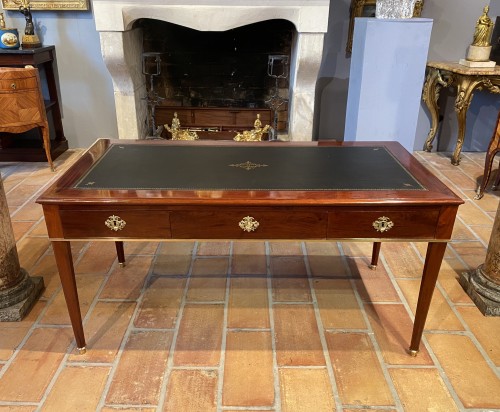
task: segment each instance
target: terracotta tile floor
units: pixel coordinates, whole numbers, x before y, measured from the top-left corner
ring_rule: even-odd
[[[457,282],[458,273],[483,264],[500,193],[487,193],[481,201],[472,200],[483,169],[484,153],[464,153],[460,167],[451,166],[448,154],[416,152],[416,157],[467,201],[459,210],[453,237],[446,254],[427,324],[421,352],[416,359],[406,355],[426,244],[383,243],[380,267],[374,272],[367,268],[372,245],[365,243],[307,242],[205,242],[125,243],[128,265],[123,269],[118,266],[113,243],[74,243],[73,250],[88,345],[88,354],[77,356],[56,269],[40,207],[33,202],[46,184],[60,174],[82,152],[73,149],[56,160],[58,173],[52,174],[44,163],[0,163],[21,264],[34,276],[44,276],[46,290],[27,318],[20,323],[0,323],[0,411],[204,411],[409,411],[500,410],[500,318],[483,318]]]

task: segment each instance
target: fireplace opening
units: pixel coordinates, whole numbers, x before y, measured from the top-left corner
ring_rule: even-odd
[[[258,114],[263,124],[269,124],[274,132],[273,137],[285,138],[288,131],[288,105],[290,81],[289,74],[293,40],[296,33],[295,26],[290,21],[279,19],[263,21],[225,31],[199,31],[169,22],[151,19],[139,19],[134,24],[134,28],[141,28],[143,33],[143,71],[147,73],[160,73],[152,79],[146,74],[146,87],[149,97],[154,91],[159,97],[154,105],[154,125],[171,124],[175,111],[182,126],[197,129],[201,138],[227,138],[237,132],[252,128]],[[160,137],[169,138],[169,134],[165,129]],[[160,64],[157,59],[144,56],[159,56]]]

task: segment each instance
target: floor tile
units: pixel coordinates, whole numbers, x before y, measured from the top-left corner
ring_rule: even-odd
[[[134,300],[138,299],[141,293],[141,289],[143,288],[146,276],[148,275],[152,260],[152,256],[131,256],[127,261],[126,267],[115,266],[100,295],[100,299],[121,299]]]
[[[319,412],[329,412],[335,410],[335,404],[328,376],[326,369],[288,368],[280,368],[279,373],[281,400],[281,410],[284,412],[312,411]]]
[[[430,330],[436,329],[439,330],[464,330],[463,326],[459,319],[457,318],[452,309],[439,290],[435,290],[432,299],[428,315],[428,319],[426,322],[425,329]],[[402,291],[414,315],[415,314],[421,280],[398,279],[398,284]]]
[[[177,321],[183,295],[185,290],[186,282],[186,278],[162,277],[154,277],[148,284],[139,308],[139,312],[134,322],[135,327],[142,328],[174,328]]]
[[[423,262],[412,247],[411,243],[388,242],[381,245],[381,251],[394,277],[399,278],[406,278],[421,277],[423,269]]]
[[[273,369],[272,340],[270,332],[252,332],[242,331],[240,332],[228,332],[227,337],[225,355],[223,397],[222,404],[228,406],[274,406],[274,382]]]
[[[464,320],[485,351],[487,355],[497,367],[500,367],[500,319],[497,317],[489,317],[483,316],[479,309],[474,306],[467,307],[463,306],[457,308],[458,312]]]
[[[153,273],[156,275],[187,275],[191,265],[194,242],[165,242],[160,245],[160,250],[153,265]]]
[[[107,378],[110,371],[110,367],[88,367],[75,366],[71,367],[66,367],[59,375],[49,395],[41,408],[41,412],[66,411],[92,412],[96,410],[106,383]]]
[[[242,242],[233,242],[233,254],[231,264],[231,275],[267,275],[267,267],[266,248],[264,242]]]
[[[362,300],[366,302],[399,302],[400,299],[384,267],[380,266],[374,270],[369,267],[369,261],[365,259],[348,259],[348,263],[351,269],[352,276],[355,280],[355,284],[358,292]]]
[[[445,385],[437,370],[435,369],[401,368],[403,369],[388,369],[392,378],[405,412],[436,411],[458,411],[458,408]]]
[[[372,344],[366,333],[332,333],[328,332],[326,338],[330,357],[334,370],[340,398],[343,404],[356,405],[369,405],[388,406],[394,404],[389,386],[384,376],[382,368]]]
[[[171,374],[167,389],[166,399],[163,411],[168,412],[190,411],[197,412],[215,412],[217,409],[216,393],[217,389],[217,373],[213,371],[197,370],[174,370]]]
[[[187,295],[187,301],[208,302],[219,302],[225,299],[226,292],[227,276],[229,265],[229,260],[224,257],[219,258],[197,259],[193,262],[192,277],[189,284]]]
[[[15,401],[36,402],[40,401],[52,378],[59,366],[70,344],[72,335],[70,328],[37,328],[33,332],[6,371],[0,379],[0,401]]]
[[[312,305],[274,305],[273,310],[275,328],[276,350],[276,357],[279,366],[321,366],[325,365],[325,361],[321,344],[318,328],[316,323],[314,309]]]
[[[273,290],[273,300],[277,302],[293,301],[310,302],[312,298],[310,293],[309,282],[303,257],[271,257],[272,284]]]
[[[361,309],[356,298],[355,292],[352,287],[351,281],[339,279],[314,279],[313,284],[322,322],[324,328],[353,329],[366,329],[366,324]]]
[[[364,306],[371,326],[386,363],[393,365],[432,365],[433,363],[428,352],[422,342],[420,346],[420,351],[416,357],[410,356],[408,352],[412,334],[413,324],[403,305],[397,304],[373,304]]]
[[[69,358],[70,361],[79,362],[100,362],[105,363],[112,362],[117,354],[130,321],[136,304],[132,302],[98,302],[92,311],[88,320],[84,325],[84,329],[87,343],[87,351],[84,355],[76,354],[72,354]]]
[[[252,328],[261,329],[270,327],[268,294],[267,281],[266,277],[235,277],[230,279],[230,287],[228,309],[228,328]]]
[[[131,333],[126,343],[117,369],[112,379],[106,402],[110,404],[140,405],[147,404],[153,405],[158,403],[159,394],[173,336],[173,332],[147,331],[140,331]]]
[[[500,408],[500,380],[490,367],[477,349],[473,344],[468,337],[459,335],[449,334],[426,334],[427,338],[433,351],[436,355],[453,387],[465,408]]]
[[[188,304],[184,308],[174,353],[174,366],[218,366],[220,359],[220,350],[222,341],[224,310],[223,305],[217,304]]]

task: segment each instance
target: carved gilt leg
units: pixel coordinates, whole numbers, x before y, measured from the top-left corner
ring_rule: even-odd
[[[442,86],[439,81],[440,74],[438,69],[433,68],[429,68],[425,83],[423,89],[423,93],[422,98],[430,113],[431,117],[431,126],[426,140],[424,144],[424,150],[430,152],[432,148],[432,143],[436,135],[438,123],[439,108],[438,105],[439,92]]]
[[[481,82],[477,80],[472,80],[472,78],[465,76],[460,76],[457,86],[457,94],[455,104],[455,109],[457,116],[458,124],[457,141],[455,150],[452,156],[451,163],[454,165],[459,165],[460,161],[460,156],[464,141],[466,126],[466,119],[467,111],[470,105],[473,96],[473,92]]]

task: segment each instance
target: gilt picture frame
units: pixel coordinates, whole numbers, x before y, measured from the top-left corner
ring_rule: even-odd
[[[31,10],[40,10],[67,11],[72,10],[76,11],[81,10],[89,10],[90,4],[90,0],[30,0]],[[2,0],[2,6],[4,10],[18,10],[20,5],[20,0]]]

